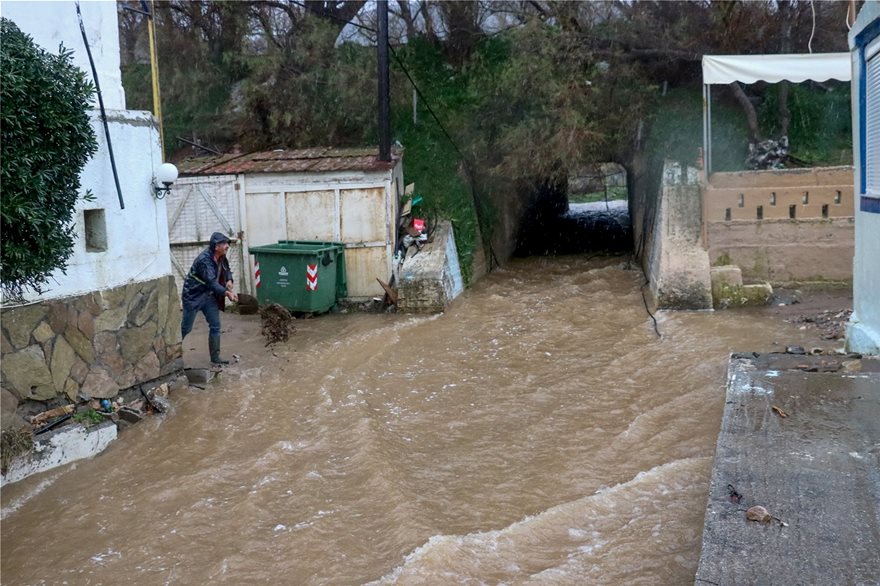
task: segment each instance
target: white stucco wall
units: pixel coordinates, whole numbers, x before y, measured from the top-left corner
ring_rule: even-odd
[[[855,250],[853,270],[853,314],[847,332],[847,348],[852,351],[868,354],[880,354],[880,260],[880,214],[860,211],[861,146],[859,140],[860,118],[859,95],[859,82],[860,76],[858,52],[853,50],[853,80],[852,84],[855,176]],[[850,33],[850,44],[852,49],[854,37],[872,22],[880,18],[880,2],[872,0],[865,3],[853,28]],[[872,148],[880,148],[879,144]]]
[[[146,281],[171,274],[171,265],[165,200],[155,200],[152,187],[153,172],[162,163],[158,127],[150,112],[125,110],[119,65],[119,46],[115,1],[81,2],[84,22],[100,80],[125,209],[120,209],[105,133],[98,109],[89,114],[100,149],[86,165],[81,175],[81,193],[91,190],[95,201],[78,200],[73,220],[76,239],[66,272],[56,271],[50,277],[42,295],[29,291],[25,292],[25,300],[32,301],[66,297],[114,287],[130,282]],[[2,0],[0,13],[13,21],[43,47],[55,52],[60,41],[75,51],[75,63],[91,76],[91,70],[81,37],[74,1],[32,2]],[[106,228],[107,246],[103,252],[86,251],[84,210],[103,209]]]
[[[92,79],[92,74],[76,13],[76,3],[72,0],[37,1],[33,0],[1,0],[0,5],[0,15],[13,21],[24,32],[31,36],[37,44],[56,55],[62,42],[66,48],[73,50],[73,62]],[[121,79],[118,24],[116,2],[112,0],[85,1],[80,3],[86,34],[97,71],[105,108],[116,110],[125,109],[125,97]],[[97,96],[95,102],[97,108]]]

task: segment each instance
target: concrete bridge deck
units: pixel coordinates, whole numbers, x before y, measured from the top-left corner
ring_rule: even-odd
[[[695,585],[798,584],[880,584],[880,360],[839,356],[783,354],[739,354],[731,357],[724,415],[718,441],[705,521],[701,555]],[[756,505],[764,506],[773,518],[766,523],[747,520],[747,509]]]

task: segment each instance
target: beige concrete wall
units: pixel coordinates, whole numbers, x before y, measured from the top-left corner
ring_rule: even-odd
[[[852,264],[854,245],[853,218],[853,180],[852,167],[842,167],[713,173],[703,191],[703,239],[713,265],[734,264],[740,266],[745,279],[783,283],[795,281],[848,280],[852,278]]]
[[[853,180],[852,167],[754,171],[748,171],[732,173],[713,173],[704,191],[704,218],[710,223],[738,220],[758,221],[760,206],[763,219],[796,219],[853,217]],[[792,218],[791,206],[795,207]]]

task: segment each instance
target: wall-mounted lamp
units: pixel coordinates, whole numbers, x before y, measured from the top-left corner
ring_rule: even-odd
[[[163,163],[158,169],[153,180],[153,188],[156,199],[163,199],[170,192],[172,184],[178,177],[178,170],[175,165],[168,163]]]

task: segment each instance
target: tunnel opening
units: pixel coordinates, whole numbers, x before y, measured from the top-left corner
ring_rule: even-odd
[[[565,181],[546,181],[536,184],[532,194],[531,201],[522,222],[515,251],[515,256],[549,256],[586,253],[624,254],[633,252],[633,238],[628,202],[627,174],[624,167],[615,163],[601,163],[582,168],[571,173]]]

